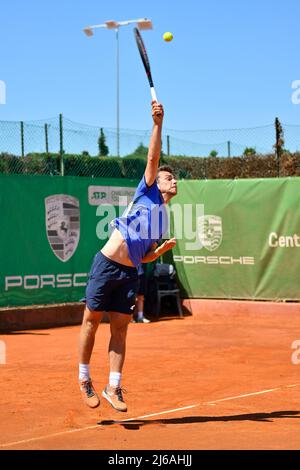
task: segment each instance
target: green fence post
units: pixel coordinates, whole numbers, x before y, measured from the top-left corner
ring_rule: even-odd
[[[228,157],[231,157],[231,142],[229,141],[227,142],[228,152]]]
[[[60,172],[61,176],[64,176],[64,159],[63,140],[63,116],[61,113],[59,116],[60,138]]]
[[[170,156],[170,137],[171,136],[167,135],[167,155]]]
[[[23,158],[25,154],[24,149],[24,123],[25,122],[21,121],[21,154]]]
[[[45,124],[44,129],[45,127],[45,140],[46,154],[50,153],[49,152],[48,137],[48,124]]]

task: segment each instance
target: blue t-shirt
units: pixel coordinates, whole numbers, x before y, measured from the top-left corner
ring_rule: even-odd
[[[156,181],[149,187],[147,186],[144,175],[136,190],[134,197],[132,201],[125,211],[122,216],[113,221],[113,226],[119,230],[127,243],[129,256],[136,268],[154,243],[160,241],[164,234],[168,229],[168,218],[167,213],[162,196],[158,188]]]

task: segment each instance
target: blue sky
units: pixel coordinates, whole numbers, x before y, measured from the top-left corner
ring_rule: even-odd
[[[300,107],[291,103],[292,82],[300,78],[299,58],[300,48],[299,22],[300,14],[300,0],[225,0],[147,1],[51,0],[51,2],[12,0],[1,4],[0,52],[0,79],[6,83],[6,105],[0,105],[0,120],[34,120],[57,116],[60,112],[74,121],[111,128],[116,126],[116,86],[115,49],[116,43],[114,31],[98,30],[93,38],[87,38],[82,32],[83,27],[113,19],[121,21],[132,18],[147,17],[153,21],[154,29],[143,34],[150,58],[154,81],[159,99],[163,102],[166,111],[165,126],[172,129],[207,129],[252,127],[272,123],[277,115],[284,123],[300,124]],[[120,127],[126,129],[148,129],[151,125],[149,87],[138,54],[131,29],[128,25],[120,30]],[[174,39],[170,44],[161,40],[164,31],[172,31]]]

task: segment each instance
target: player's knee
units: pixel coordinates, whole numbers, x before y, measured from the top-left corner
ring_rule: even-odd
[[[96,332],[96,331],[98,327],[99,321],[94,319],[86,319],[84,323],[84,324],[86,331],[91,332]]]
[[[99,324],[101,318],[101,314],[97,312],[97,313],[89,311],[90,310],[85,310],[85,312],[83,320],[83,325],[86,330],[90,332],[96,331]]]
[[[116,326],[112,325],[111,330],[111,335],[116,338],[118,338],[121,340],[126,338],[128,327],[128,323],[125,324]]]

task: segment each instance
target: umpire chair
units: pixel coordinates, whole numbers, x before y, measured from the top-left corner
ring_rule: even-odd
[[[171,264],[161,263],[163,264],[156,264],[153,274],[153,278],[155,283],[156,289],[157,300],[156,311],[156,316],[159,317],[161,309],[161,301],[163,297],[173,297],[176,299],[178,312],[181,318],[183,314],[179,292],[180,292],[177,285],[176,280],[176,272],[174,266]]]

